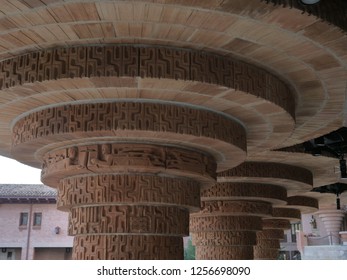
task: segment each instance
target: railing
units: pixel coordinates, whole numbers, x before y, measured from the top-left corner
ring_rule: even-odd
[[[330,234],[326,236],[307,236],[307,245],[310,246],[315,246],[332,245],[338,245],[342,244],[341,239],[339,235]]]

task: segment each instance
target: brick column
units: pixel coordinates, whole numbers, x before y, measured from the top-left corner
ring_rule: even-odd
[[[189,234],[189,210],[197,210],[200,202],[199,197],[200,186],[199,181],[187,178],[194,176],[208,179],[212,179],[214,162],[212,158],[197,152],[174,148],[134,144],[104,144],[98,145],[81,146],[58,150],[47,154],[44,158],[44,168],[42,172],[43,181],[53,185],[57,182],[59,191],[58,208],[62,210],[69,210],[69,234],[75,236],[73,255],[74,259],[181,259],[183,255],[182,237]],[[179,173],[182,178],[159,176],[155,174],[148,175],[147,172],[160,173],[173,176]]]
[[[203,190],[201,195],[202,203],[202,210],[198,213],[191,214],[191,224],[190,228],[192,233],[193,242],[196,247],[196,259],[253,259],[253,246],[257,243],[256,233],[262,230],[262,218],[272,216],[272,203],[285,203],[286,193],[285,189],[277,186],[262,184],[240,183],[219,183],[208,189]]]
[[[160,104],[133,102],[118,102],[112,103],[66,105],[31,113],[16,123],[13,138],[13,153],[17,155],[22,153],[35,154],[42,162],[42,181],[47,185],[58,188],[58,208],[69,212],[69,234],[74,236],[73,259],[183,259],[183,236],[189,235],[189,212],[198,211],[200,204],[200,187],[215,184],[218,155],[229,146],[232,150],[234,140],[244,147],[244,137],[235,137],[231,132],[225,132],[225,125],[232,126],[234,121],[213,112],[169,104]],[[235,146],[235,150],[243,151]]]
[[[262,219],[273,219],[272,205],[281,206],[287,204],[287,189],[303,188],[301,189],[309,188],[312,184],[312,173],[308,170],[303,168],[285,164],[272,162],[244,162],[236,167],[223,172],[218,173],[217,184],[207,190],[202,192],[201,199],[203,202],[203,209],[200,213],[191,215],[191,228],[193,240],[196,246],[196,257],[200,259],[213,259],[217,258],[230,259],[254,259],[254,246],[257,245],[257,233],[263,229],[263,224]],[[265,254],[264,258],[273,258],[273,248],[277,254],[278,246],[278,240],[274,241],[264,237],[260,234],[259,249],[265,247],[270,249],[271,254]],[[216,231],[226,232],[229,231],[239,233],[243,238],[230,238],[226,241],[220,244],[218,238],[210,233]],[[264,229],[281,229],[290,228],[289,220],[283,219],[279,219],[276,217],[276,227],[266,228]],[[206,202],[214,201],[223,208],[207,206]],[[265,203],[272,209],[267,212],[259,206]],[[229,207],[229,210],[223,210],[229,204],[238,204],[240,209],[233,207]],[[256,253],[256,258],[260,258],[260,254]],[[218,237],[222,235],[219,233]]]
[[[257,232],[257,244],[254,248],[254,259],[259,260],[263,259],[264,260],[276,260],[278,257],[280,246],[280,242],[284,237],[284,229],[270,228],[268,228],[268,223],[264,221],[263,226],[263,230],[259,232]]]
[[[299,210],[292,208],[285,208],[273,207],[273,217],[270,219],[263,219],[263,230],[257,233],[257,244],[254,248],[254,259],[277,260],[280,248],[280,242],[284,236],[284,230],[291,229],[290,223],[301,219],[301,214]]]

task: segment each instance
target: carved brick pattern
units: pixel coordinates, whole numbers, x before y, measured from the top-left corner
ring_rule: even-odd
[[[37,70],[38,66],[38,61],[39,53],[29,53],[0,63],[0,88],[8,88],[17,86],[22,84],[26,82],[31,83],[36,81]]]
[[[203,201],[201,204],[203,209],[198,213],[193,216],[206,216],[233,215],[252,214],[256,216],[272,216],[272,206],[270,203],[259,201],[247,201],[243,200],[239,201],[235,200],[229,201],[224,201],[219,200],[215,201]]]
[[[226,86],[230,87],[234,87],[234,80],[232,75],[233,71],[233,63],[222,57],[217,55],[200,52],[191,52],[191,80],[202,82],[217,84],[221,83]]]
[[[88,235],[86,236],[76,236],[74,239],[73,259],[82,260],[164,260],[174,260],[183,259],[183,240],[181,237],[163,236],[157,236],[145,235],[141,236],[133,235]]]
[[[273,217],[279,217],[291,219],[296,219],[300,220],[301,218],[301,214],[300,210],[291,208],[279,208],[275,207],[277,208],[273,208]]]
[[[246,198],[247,197],[268,198],[281,200],[286,201],[287,197],[287,193],[286,189],[275,185],[264,184],[242,183],[225,182],[223,183],[218,183],[208,188],[201,190],[201,198],[205,201],[209,200],[222,199],[227,199],[233,197],[237,198],[238,197]]]
[[[256,231],[262,230],[262,219],[260,216],[272,216],[272,206],[269,202],[238,200],[218,200],[216,196],[214,201],[202,201],[202,210],[197,213],[191,214],[190,223],[190,230],[192,234],[192,239],[195,246],[196,244],[196,259],[253,259],[253,251],[252,247],[256,244]]]
[[[192,243],[196,246],[229,246],[236,245],[251,246],[256,244],[256,232],[252,231],[224,231],[222,232],[197,232],[192,234]]]
[[[254,248],[254,258],[257,259],[267,259],[269,260],[278,258],[278,256],[280,248],[280,240],[284,238],[284,233],[283,229],[265,229],[266,225],[266,221],[263,226],[263,231],[260,231],[256,233],[257,237],[257,244]]]
[[[136,144],[123,144],[118,143],[114,144],[108,144],[81,146],[67,148],[48,153],[44,157],[41,178],[43,182],[47,181],[52,178],[57,180],[74,175],[98,173],[96,174],[120,172],[122,173],[129,172],[172,172],[178,172],[182,175],[189,174],[211,178],[215,178],[216,163],[211,156],[204,155],[198,152],[172,147],[165,147],[156,145]]]
[[[234,72],[233,70],[234,77],[235,89],[245,91],[261,97],[265,97],[266,91],[266,85],[267,79],[266,81],[267,76],[265,72],[260,69],[250,65],[243,63],[239,61],[235,61],[233,64]],[[256,82],[252,83],[253,77],[257,77]]]
[[[45,50],[37,54],[39,55],[39,65],[36,79],[32,78],[31,82],[38,81],[43,81],[55,79],[82,77],[91,77],[95,76],[99,77],[120,76],[138,76],[138,62],[137,49],[130,46],[97,46],[89,47],[81,46],[62,49]],[[22,82],[30,82],[25,80]]]
[[[116,205],[110,205],[106,206],[100,206],[80,207],[72,208],[69,217],[69,235],[81,235],[100,234],[104,233],[111,234],[157,234],[182,236],[189,235],[189,214],[188,210],[182,209],[177,207],[161,206],[138,206]]]
[[[218,216],[196,217],[192,216],[190,220],[190,232],[199,232],[208,231],[212,232],[217,231],[239,231],[243,230],[256,231],[262,229],[262,220],[260,217],[248,216]]]
[[[294,97],[286,84],[271,74],[262,69],[232,58],[198,51],[157,47],[133,46],[125,45],[101,46],[85,46],[45,50],[39,52],[22,55],[11,59],[0,62],[0,90],[3,89],[28,83],[40,82],[48,80],[79,77],[103,76],[108,77],[113,76],[117,77],[128,76],[132,77],[139,76],[144,77],[192,80],[223,85],[247,92],[268,100],[283,108],[293,116],[295,116],[295,104]]]
[[[139,75],[138,69],[139,65],[138,49],[136,47],[128,46],[105,46],[105,76],[131,76],[131,77]],[[92,72],[92,69],[89,71]]]
[[[200,209],[200,186],[196,181],[177,178],[173,178],[144,175],[97,175],[99,176],[75,177],[68,178],[61,180],[58,189],[58,208],[63,209],[69,208],[73,206],[89,205],[96,204],[146,204],[175,205],[183,207],[190,207]]]
[[[254,247],[254,259],[257,260],[277,260],[278,258],[279,253],[279,249],[271,248],[266,248],[255,246]]]
[[[252,260],[253,258],[253,246],[197,246],[196,249],[196,259],[203,260],[218,260],[216,259],[223,260]]]
[[[287,200],[288,205],[297,206],[304,206],[313,208],[318,209],[319,207],[319,203],[317,199],[311,197],[297,196],[291,196],[293,197],[288,197]]]
[[[270,249],[280,249],[280,243],[278,239],[265,239],[257,238],[257,247],[260,247]]]
[[[266,229],[264,225],[263,226],[263,230],[256,233],[257,234],[257,238],[264,239],[279,239],[279,240],[284,238],[284,231],[281,229]]]
[[[264,219],[263,222],[263,228],[266,229],[284,229],[282,230],[290,229],[290,224],[289,220],[285,219]]]
[[[262,230],[262,218],[255,216],[246,216],[246,214],[252,215],[266,214],[271,216],[272,211],[272,207],[270,203],[258,201],[217,201],[202,201],[202,211],[195,214],[191,214],[190,225],[190,230],[192,234],[193,242],[196,247],[196,259],[253,259],[253,251],[252,246],[256,245],[256,231]]]
[[[254,178],[258,177],[265,178],[271,178],[288,179],[300,182],[311,185],[313,185],[313,176],[311,172],[307,169],[296,166],[278,163],[260,162],[245,162],[236,167],[223,172],[218,173],[218,177],[247,177]]]
[[[62,134],[70,134],[78,132],[93,133],[96,135],[102,131],[108,131],[110,135],[121,130],[137,130],[161,132],[168,132],[213,138],[245,148],[246,142],[245,137],[240,137],[239,133],[235,133],[235,131],[243,131],[240,125],[232,120],[218,114],[203,110],[199,110],[181,106],[177,106],[166,104],[143,103],[131,102],[118,102],[112,103],[67,105],[54,108],[50,108],[37,112],[32,113],[17,122],[13,130],[13,146],[37,139]]]
[[[142,77],[160,78],[177,79],[181,79],[186,80],[190,75],[189,71],[190,67],[190,52],[186,50],[181,50],[165,48],[139,48],[140,66],[140,71],[139,75]]]
[[[278,256],[280,248],[280,240],[284,238],[284,233],[282,229],[265,229],[262,231],[258,231],[257,234],[257,244],[254,248],[254,259],[259,260],[274,260],[278,258]],[[266,222],[265,225],[266,227]]]
[[[86,236],[76,236],[74,237],[72,257],[76,260],[102,260],[106,259],[106,250],[107,248],[106,239],[112,236],[92,235],[88,235]]]

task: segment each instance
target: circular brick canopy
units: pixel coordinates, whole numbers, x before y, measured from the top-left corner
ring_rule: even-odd
[[[191,214],[192,217],[200,217],[219,216],[217,217],[226,216],[251,216],[270,217],[273,215],[272,210],[272,206],[269,202],[259,201],[232,200],[228,201],[202,201],[201,211],[197,213]]]
[[[313,181],[313,176],[310,170],[296,166],[272,162],[249,162],[247,161],[234,168],[218,173],[217,181],[220,183],[227,182],[261,183],[277,185],[284,187],[288,190],[308,190],[312,187]]]
[[[279,230],[277,229],[286,230],[291,228],[290,221],[287,219],[282,219],[270,218],[268,219],[264,219],[263,221],[263,225],[262,225],[264,229],[274,229]]]
[[[257,233],[257,237],[264,239],[283,239],[284,237],[284,233],[282,229],[268,229],[263,226],[263,230],[258,232]]]
[[[310,213],[314,212],[319,209],[319,204],[317,199],[312,197],[302,196],[297,196],[291,196],[287,198],[287,205],[283,207],[295,208],[298,209],[303,213]]]
[[[294,208],[286,208],[278,207],[274,207],[273,210],[273,218],[282,219],[288,219],[291,223],[298,222],[301,220],[301,214],[300,210],[293,207]]]
[[[287,204],[287,192],[285,188],[279,186],[267,184],[255,183],[243,183],[225,182],[223,183],[218,183],[208,188],[201,190],[201,201],[213,201],[217,200],[221,201],[226,200],[238,200],[259,201],[263,201],[271,203],[276,205]]]
[[[210,111],[171,104],[164,104],[133,102],[115,102],[111,103],[101,103],[69,105],[45,109],[30,114],[16,122],[13,128],[12,155],[19,160],[25,155],[25,163],[33,163],[38,159],[40,163],[47,151],[56,150],[67,146],[94,143],[98,141],[125,142],[148,143],[163,145],[163,144],[189,147],[201,150],[213,155],[220,165],[220,169],[224,169],[243,161],[246,153],[246,137],[244,129],[239,123],[225,116]]]

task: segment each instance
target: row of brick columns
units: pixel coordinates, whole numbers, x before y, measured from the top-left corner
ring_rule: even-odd
[[[234,121],[212,112],[168,104],[122,102],[118,103],[70,105],[34,112],[15,123],[13,139],[13,154],[18,155],[35,151],[36,155],[42,158],[42,182],[58,189],[58,209],[69,212],[69,234],[74,236],[73,259],[183,259],[183,237],[192,233],[198,259],[232,259],[275,258],[275,253],[278,249],[279,231],[288,228],[288,221],[283,222],[280,217],[276,217],[274,207],[288,206],[286,184],[294,182],[300,187],[306,187],[312,183],[312,174],[301,168],[275,163],[245,162],[229,170],[217,173],[218,164],[225,167],[243,160],[245,152],[245,137],[237,137],[231,132],[225,132],[225,126],[240,128]],[[159,124],[150,126],[152,131],[146,136],[159,138],[172,143],[164,145],[151,141],[145,143],[137,140],[136,135],[147,135],[142,129],[148,129],[153,111],[161,117]],[[117,134],[133,141],[110,141]],[[194,124],[194,128],[182,124],[182,117]],[[128,115],[128,118],[119,122],[118,115]],[[217,156],[224,153],[224,162]],[[84,140],[79,144],[74,138]],[[272,185],[273,181],[279,181],[278,185]],[[228,148],[229,154],[224,152]]]
[[[290,222],[299,221],[301,216],[300,210],[286,207],[287,194],[286,190],[280,186],[250,183],[219,183],[208,189],[202,191],[202,210],[197,213],[191,214],[190,227],[193,243],[196,247],[196,259],[277,259],[280,246],[280,241],[284,236],[284,230],[290,229]],[[285,208],[276,207],[272,207],[273,203],[285,206]]]
[[[262,231],[262,218],[268,218],[272,216],[272,204],[265,199],[269,198],[270,194],[276,187],[253,184],[241,183],[220,183],[206,190],[202,191],[202,211],[196,214],[191,214],[191,230],[193,243],[196,247],[196,259],[253,259],[253,248],[257,243],[257,232]],[[276,198],[281,199],[286,199],[286,192],[281,189]]]
[[[189,235],[189,223],[199,245],[197,251],[198,258],[252,258],[257,234],[262,228],[262,219],[272,217],[273,203],[267,194],[241,194],[236,198],[213,195],[210,200],[203,196],[203,207],[200,212],[200,191],[219,183],[216,175],[241,164],[243,170],[258,173],[256,180],[278,171],[278,166],[262,167],[242,164],[246,160],[248,147],[254,150],[277,145],[276,139],[284,140],[287,133],[277,132],[284,121],[288,127],[294,127],[295,99],[289,86],[269,72],[233,58],[193,50],[173,49],[163,47],[120,45],[102,45],[52,49],[15,57],[4,62],[9,71],[3,84],[26,96],[28,86],[32,86],[37,96],[24,100],[28,107],[14,110],[12,126],[12,157],[26,164],[42,167],[42,183],[58,189],[58,208],[69,213],[69,234],[74,235],[73,259],[183,259],[183,237]],[[252,120],[263,118],[262,111],[272,131],[258,129]],[[221,90],[225,91],[215,103],[214,97],[208,93]],[[38,106],[39,93],[48,98]],[[308,174],[294,170],[299,178]],[[279,170],[293,172],[288,165]],[[284,192],[279,189],[280,200],[284,201]],[[29,66],[17,69],[25,60]],[[223,245],[216,249],[215,239]],[[238,174],[229,174],[229,178],[236,178]],[[272,111],[277,113],[272,117],[267,114]],[[242,110],[235,110],[235,106],[242,106]],[[81,85],[80,94],[74,94]],[[258,138],[268,139],[256,143]],[[132,96],[131,90],[138,92]]]
[[[262,259],[273,260],[278,258],[280,247],[280,243],[284,236],[284,231],[291,228],[291,222],[296,222],[300,221],[301,217],[300,210],[292,208],[273,208],[273,215],[271,218],[263,220],[263,226],[262,231],[257,232],[257,244],[254,248],[254,259]]]
[[[63,106],[32,113],[17,122],[14,127],[13,144],[13,154],[18,155],[35,151],[37,156],[42,158],[42,182],[58,189],[58,209],[69,212],[69,234],[74,236],[73,259],[183,259],[183,237],[192,233],[198,259],[237,259],[274,258],[280,237],[278,231],[288,228],[288,222],[283,222],[279,217],[275,222],[274,207],[288,206],[287,189],[280,186],[293,181],[300,187],[311,186],[312,174],[305,169],[277,163],[245,162],[232,169],[217,174],[218,160],[224,168],[233,162],[232,155],[238,155],[237,160],[242,162],[245,151],[245,137],[237,137],[231,132],[225,132],[225,126],[240,128],[234,121],[212,112],[168,104],[122,102],[110,104],[88,104]],[[146,136],[174,141],[169,144],[163,145],[152,140],[145,143],[137,140],[136,135],[147,135],[141,129],[150,127],[152,131]],[[161,118],[158,125],[149,125],[154,110]],[[111,141],[116,134],[133,140],[132,141]],[[194,128],[182,124],[182,117],[194,124]],[[128,115],[128,119],[119,124],[118,115]],[[224,162],[217,155],[224,152]],[[77,144],[73,138],[85,140]],[[279,185],[272,185],[273,181],[278,181]],[[228,147],[229,155],[225,152]]]
[[[288,229],[287,227],[283,228],[280,227],[284,227],[275,220],[274,222],[270,220],[269,221],[265,220],[263,223],[263,227],[262,231],[257,232],[257,244],[254,248],[254,259],[263,260],[261,259],[270,260],[274,260],[278,258],[280,247],[280,242],[284,237],[284,230]]]
[[[312,174],[304,169],[282,164],[254,162],[246,162],[236,167],[224,172],[219,173],[217,179],[218,183],[207,189],[201,191],[202,208],[200,212],[191,214],[190,227],[193,243],[196,247],[196,259],[277,259],[280,246],[280,241],[284,236],[284,230],[290,229],[290,223],[299,221],[301,217],[300,208],[309,206],[306,201],[312,202],[315,210],[317,206],[314,199],[295,196],[288,197],[286,186],[290,180],[300,186],[308,188],[312,183]]]

